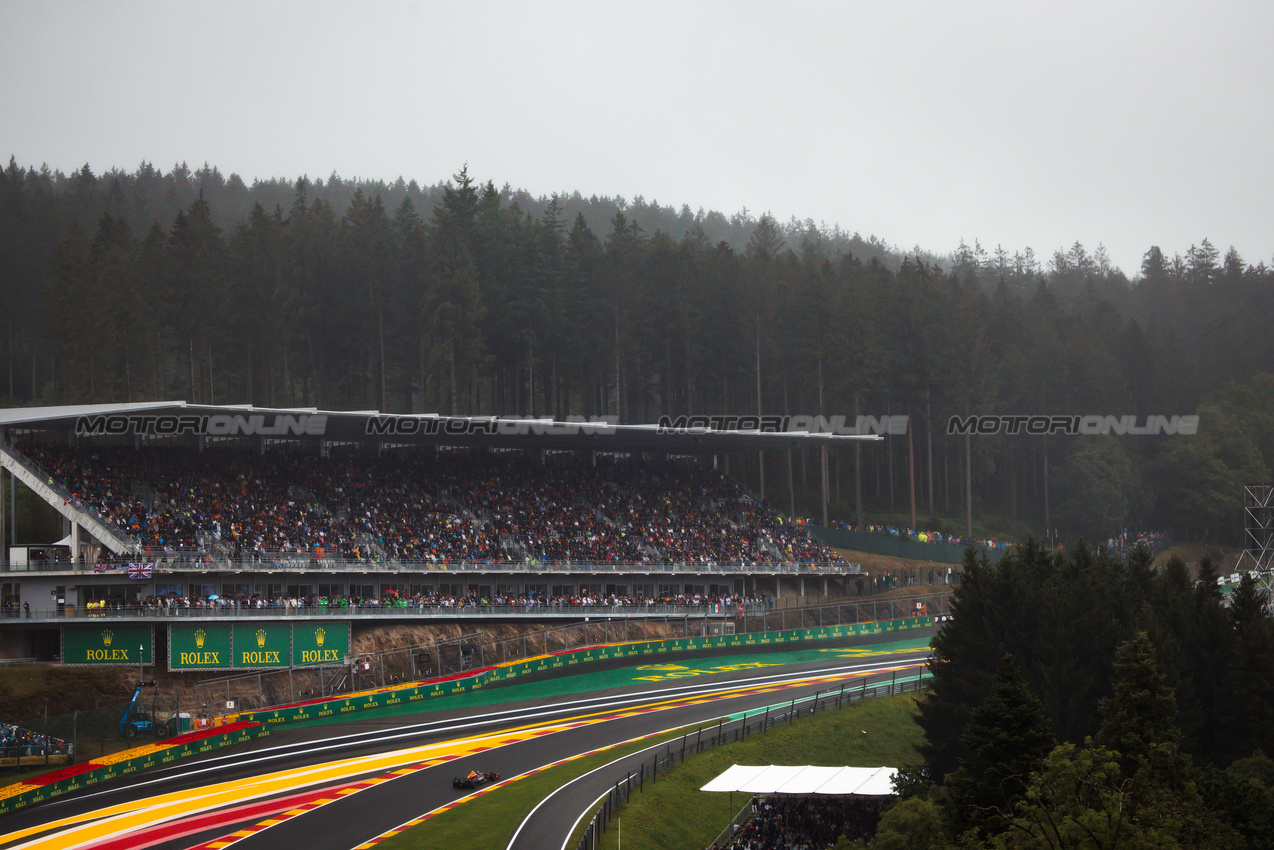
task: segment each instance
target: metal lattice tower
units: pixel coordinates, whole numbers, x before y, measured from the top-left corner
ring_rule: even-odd
[[[1240,572],[1247,571],[1253,572],[1258,588],[1266,602],[1267,607],[1274,608],[1274,484],[1251,484],[1244,487],[1244,542],[1245,548],[1235,568]]]

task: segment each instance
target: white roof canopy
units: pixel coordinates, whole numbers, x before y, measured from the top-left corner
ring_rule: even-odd
[[[771,766],[770,766],[734,765],[702,787],[700,791],[719,792],[739,792],[768,795],[806,795],[813,794],[830,795],[889,796],[893,794],[892,780],[898,769],[890,767]]]

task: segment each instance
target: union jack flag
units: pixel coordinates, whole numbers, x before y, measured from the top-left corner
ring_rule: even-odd
[[[152,564],[148,563],[130,563],[128,566],[128,574],[131,579],[148,579],[152,577]]]

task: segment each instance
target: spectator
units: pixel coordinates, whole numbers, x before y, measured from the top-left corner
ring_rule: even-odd
[[[467,453],[324,456],[285,452],[258,453],[101,447],[78,450],[59,447],[23,446],[23,450],[82,505],[132,536],[153,556],[203,558],[211,554],[266,563],[286,557],[364,561],[507,563],[674,563],[686,565],[844,563],[805,531],[804,524],[783,518],[746,495],[736,483],[697,464],[672,465],[656,472],[633,460],[598,466],[544,466],[505,454],[473,459]]]

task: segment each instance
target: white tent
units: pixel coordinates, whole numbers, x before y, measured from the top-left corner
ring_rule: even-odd
[[[889,767],[770,766],[734,765],[705,785],[699,790],[714,792],[741,792],[760,795],[811,795],[889,796],[893,794],[892,780],[898,769]]]
[[[889,767],[878,768],[845,768],[837,775],[820,787],[816,793],[825,794],[848,794],[858,796],[889,796],[894,793],[892,783],[898,769]]]
[[[767,769],[763,766],[752,766],[734,765],[712,780],[700,789],[701,791],[722,792],[740,790],[740,784],[749,781]]]
[[[820,793],[819,789],[828,782],[846,770],[856,770],[852,768],[814,766],[787,768],[796,771],[794,776],[774,791],[764,792],[770,793],[800,795]]]

